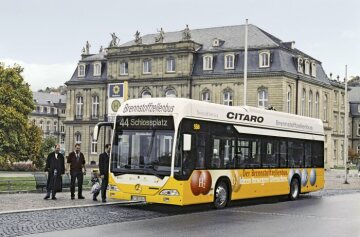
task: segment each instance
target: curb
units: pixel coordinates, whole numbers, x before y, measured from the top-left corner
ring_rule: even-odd
[[[91,204],[77,205],[69,206],[53,207],[41,208],[31,209],[17,210],[0,212],[0,215],[9,214],[20,213],[33,212],[40,211],[53,210],[68,209],[75,208],[94,207],[98,206],[115,205],[128,205],[130,204],[143,203],[139,201],[118,201],[116,202],[103,203],[95,204]]]

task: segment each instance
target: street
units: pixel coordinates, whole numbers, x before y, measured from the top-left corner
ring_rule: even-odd
[[[229,236],[319,236],[360,236],[360,205],[354,204],[356,200],[360,200],[360,193],[355,191],[350,193],[321,196],[308,194],[296,201],[288,201],[283,197],[267,198],[234,202],[231,206],[223,210],[214,210],[208,205],[200,205],[185,207],[168,206],[151,204],[119,204],[90,207],[39,211],[20,213],[12,213],[0,216],[1,227],[0,236],[15,236],[31,234],[35,236],[120,236],[221,236],[225,234]]]

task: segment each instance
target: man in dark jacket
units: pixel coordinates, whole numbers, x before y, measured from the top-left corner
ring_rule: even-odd
[[[65,172],[64,157],[60,152],[60,145],[56,143],[55,147],[55,151],[50,153],[46,159],[45,172],[48,172],[47,188],[47,193],[44,199],[49,199],[51,194],[52,199],[55,200],[56,198],[56,193],[57,191],[61,191],[62,187],[62,176]]]
[[[99,164],[100,176],[102,179],[101,188],[101,192],[102,202],[106,202],[106,192],[108,184],[109,162],[109,158],[111,149],[111,145],[110,144],[106,144],[105,147],[105,152],[99,155]]]
[[[84,155],[80,151],[80,144],[77,143],[75,146],[75,151],[74,151],[70,153],[69,154],[67,162],[70,167],[71,183],[70,187],[71,195],[71,199],[75,199],[75,184],[77,178],[78,186],[78,199],[85,199],[85,198],[82,194],[83,177],[86,173],[85,163],[85,159]]]

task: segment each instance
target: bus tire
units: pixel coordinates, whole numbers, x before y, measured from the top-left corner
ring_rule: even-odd
[[[229,192],[228,187],[225,181],[221,180],[220,180],[216,186],[215,190],[214,201],[213,206],[214,204],[214,208],[219,209],[225,208],[229,201]]]
[[[300,192],[300,182],[298,178],[294,178],[291,180],[290,187],[289,200],[293,201],[294,200],[298,199]]]

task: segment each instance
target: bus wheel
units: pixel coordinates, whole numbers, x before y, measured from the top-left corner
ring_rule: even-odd
[[[214,206],[216,209],[220,209],[224,208],[227,204],[229,200],[228,188],[226,183],[223,181],[219,181],[219,182],[216,187],[215,192],[214,202]]]
[[[290,188],[289,198],[290,200],[294,200],[298,199],[300,192],[300,184],[298,179],[297,178],[293,178],[291,181]]]

